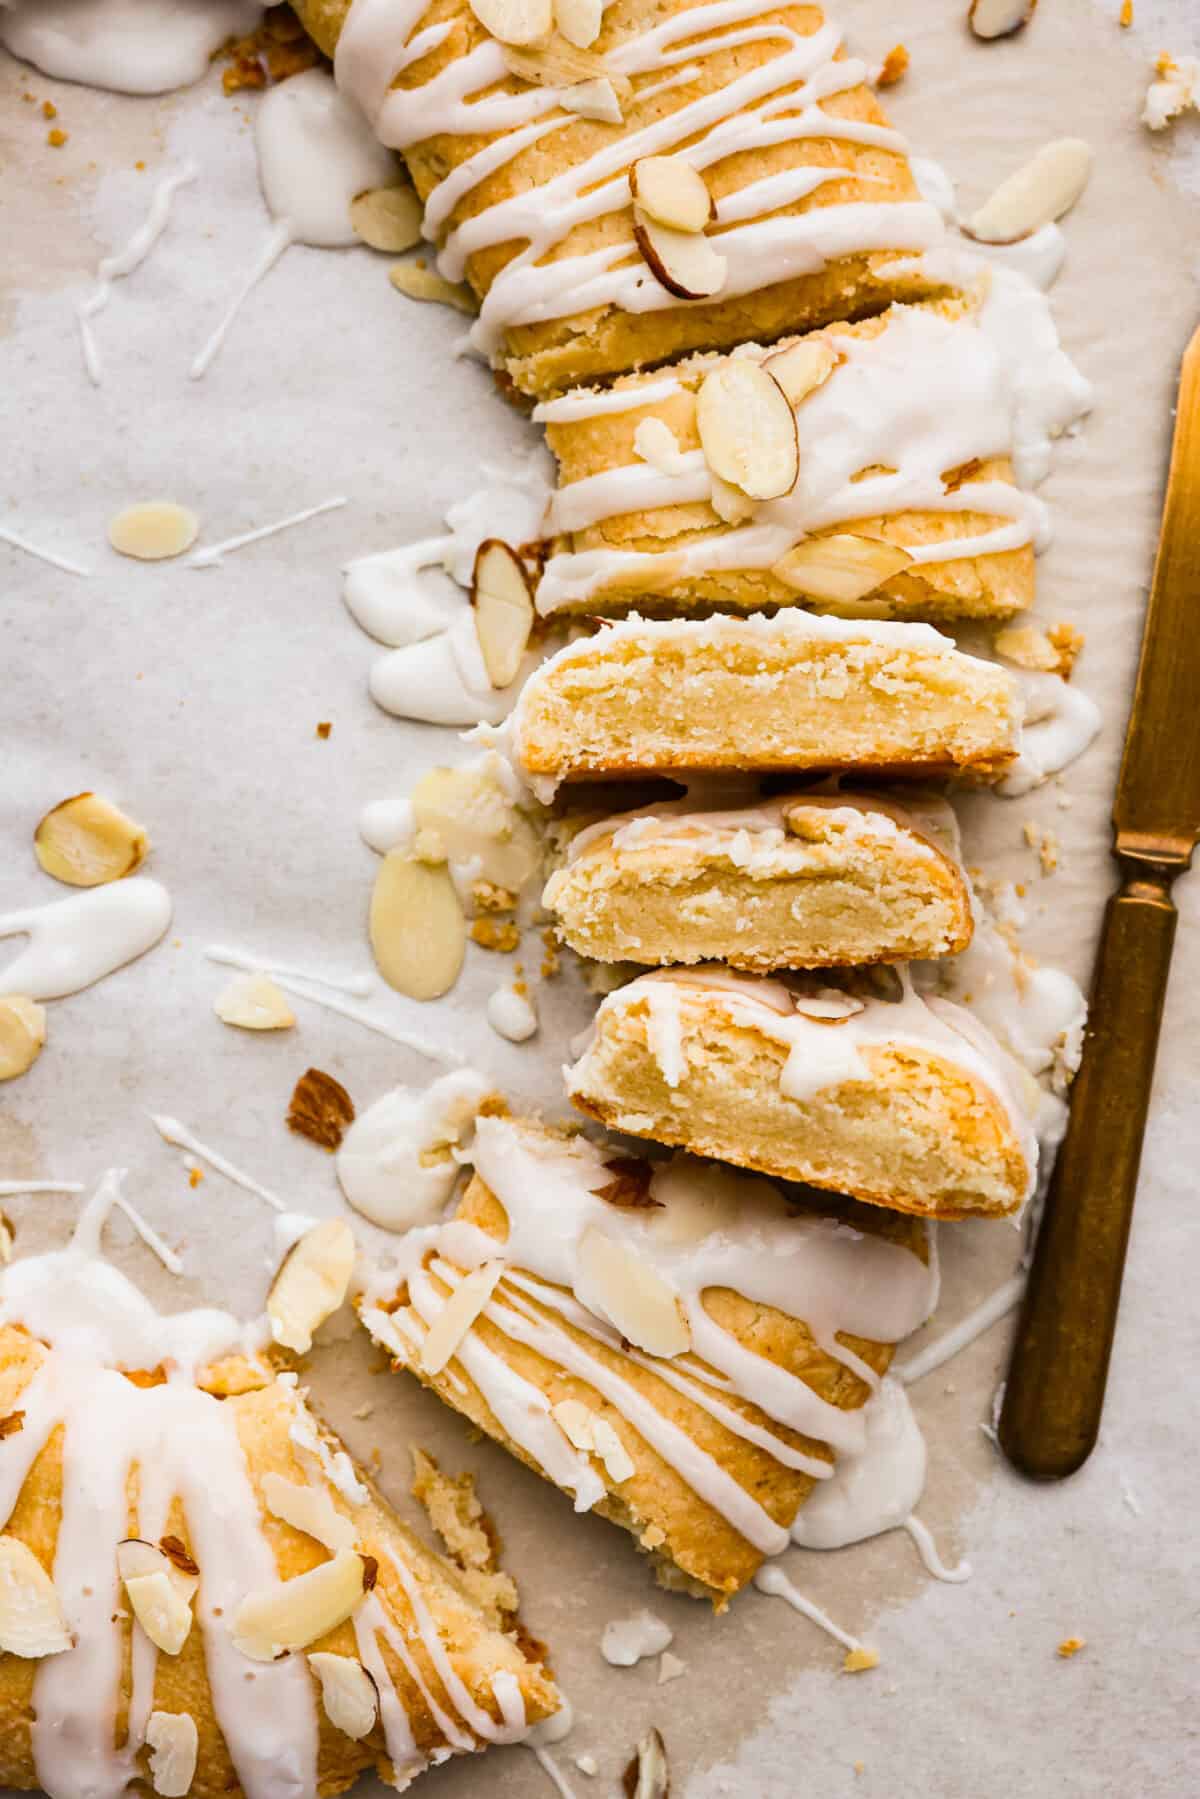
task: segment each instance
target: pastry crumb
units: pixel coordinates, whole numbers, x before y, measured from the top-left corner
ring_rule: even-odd
[[[1155,63],[1155,79],[1148,89],[1141,117],[1144,124],[1152,131],[1160,131],[1189,108],[1200,109],[1200,57],[1192,56],[1175,57],[1162,52]]]
[[[55,104],[49,100],[42,101],[41,114],[47,120],[52,120],[58,116],[58,110]]]
[[[512,1629],[520,1601],[515,1582],[499,1565],[499,1537],[476,1494],[473,1477],[469,1472],[455,1478],[442,1471],[434,1458],[419,1448],[412,1448],[414,1475],[411,1491],[425,1511],[450,1560],[454,1562],[468,1591],[498,1628]]]
[[[878,87],[885,88],[895,85],[902,80],[910,65],[910,54],[905,45],[901,43],[891,47],[884,59],[877,81]]]
[[[879,1665],[879,1651],[869,1647],[864,1646],[847,1651],[843,1663],[843,1672],[854,1673],[872,1670]]]
[[[541,934],[545,952],[541,965],[541,975],[544,980],[551,980],[559,975],[561,968],[561,957],[557,940],[553,927],[547,927]]]
[[[1042,874],[1048,876],[1056,871],[1059,861],[1059,841],[1056,834],[1051,830],[1042,830],[1032,821],[1027,821],[1022,828],[1025,842],[1038,856]]]
[[[488,916],[475,920],[470,927],[470,936],[475,943],[487,950],[505,954],[514,952],[519,946],[520,932],[514,920],[499,920]]]
[[[1069,623],[1063,621],[1050,628],[1046,636],[1056,652],[1058,660],[1056,672],[1065,680],[1069,680],[1076,661],[1086,642],[1085,634]]]
[[[471,899],[476,909],[482,913],[510,913],[515,911],[517,904],[517,895],[507,888],[485,880],[481,880],[474,883],[471,888]]]
[[[1134,23],[1134,5],[1133,0],[1122,0],[1119,21],[1121,28],[1127,29]]]
[[[333,726],[331,721],[322,721],[317,724],[315,730],[316,737],[323,741],[328,740],[331,734]]]
[[[1057,1655],[1063,1659],[1070,1659],[1080,1651],[1086,1644],[1086,1639],[1075,1636],[1069,1636],[1060,1641],[1057,1647]]]
[[[188,1177],[189,1187],[193,1190],[198,1187],[204,1178],[203,1171],[197,1167],[192,1167],[188,1172]]]
[[[49,146],[57,148],[62,147],[69,141],[69,134],[59,128],[55,127],[48,132],[46,141]]]

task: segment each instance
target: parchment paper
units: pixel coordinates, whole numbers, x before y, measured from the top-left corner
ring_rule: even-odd
[[[459,318],[399,299],[376,255],[292,249],[253,299],[204,383],[189,383],[186,368],[266,234],[247,120],[253,103],[224,98],[217,82],[158,102],[97,95],[0,63],[0,230],[7,280],[0,353],[6,424],[0,522],[94,569],[89,581],[61,575],[0,544],[5,649],[0,697],[0,909],[61,895],[33,862],[29,835],[44,809],[85,786],[112,795],[150,828],[153,873],[173,892],[175,924],[156,952],[90,991],[51,1006],[48,1048],[29,1076],[0,1090],[0,1175],[93,1179],[111,1163],[129,1167],[129,1195],[184,1256],[185,1277],[171,1280],[119,1219],[109,1232],[116,1258],[167,1307],[206,1301],[257,1311],[273,1260],[268,1209],[211,1172],[195,1192],[146,1115],[166,1110],[306,1212],[339,1207],[331,1160],[282,1126],[291,1085],[310,1062],[338,1076],[361,1109],[392,1083],[428,1079],[432,1065],[302,1001],[296,1032],[255,1038],[219,1025],[210,1005],[225,976],[202,956],[213,940],[325,970],[366,970],[365,909],[376,862],[355,831],[360,803],[406,786],[425,762],[463,755],[452,734],[397,723],[372,707],[364,683],[374,649],[340,606],[339,564],[438,528],[443,507],[533,440],[478,366],[451,358]],[[409,1442],[478,1472],[535,1633],[547,1639],[580,1722],[558,1759],[579,1793],[610,1793],[639,1733],[658,1723],[687,1799],[856,1792],[886,1795],[1182,1794],[1194,1756],[1197,1444],[1194,1425],[1197,1114],[1198,888],[1180,883],[1181,927],[1102,1445],[1072,1482],[1038,1489],[1011,1475],[981,1431],[1005,1357],[1004,1325],[912,1390],[931,1453],[923,1516],[947,1557],[969,1555],[975,1578],[960,1588],[930,1582],[902,1533],[832,1555],[794,1552],[786,1566],[800,1589],[882,1652],[876,1672],[843,1677],[837,1646],[779,1603],[749,1592],[718,1620],[697,1603],[657,1593],[623,1533],[585,1517],[378,1363],[362,1334],[336,1323],[310,1369],[315,1394],[358,1455],[379,1453],[384,1488],[408,1515]],[[913,69],[888,102],[918,148],[945,160],[971,204],[1050,136],[1082,134],[1098,153],[1092,185],[1066,224],[1070,255],[1055,298],[1063,339],[1098,389],[1092,422],[1060,451],[1048,486],[1057,538],[1040,569],[1042,619],[1070,618],[1089,635],[1077,678],[1105,704],[1103,737],[1063,781],[1022,800],[967,805],[970,860],[1027,886],[1027,945],[1086,979],[1102,899],[1112,878],[1106,825],[1151,559],[1177,360],[1194,319],[1197,228],[1195,118],[1158,143],[1137,122],[1153,52],[1193,50],[1182,0],[1120,32],[1115,1],[1045,0],[1023,38],[981,47],[966,35],[959,3],[847,4],[840,9],[866,55],[906,42]],[[591,1003],[570,973],[536,989],[543,1029],[531,1046],[508,1047],[483,1022],[482,1001],[512,965],[476,949],[456,994],[426,1014],[394,997],[393,1016],[461,1048],[519,1101],[560,1108],[558,1068]],[[197,508],[209,543],[337,494],[347,507],[202,572],[121,562],[105,545],[106,520],[131,500],[169,495]],[[99,258],[143,220],[155,174],[193,154],[201,165],[161,244],[95,323],[107,375],[99,391],[86,382],[71,312]],[[1003,1224],[945,1228],[939,1333],[1013,1270],[1019,1238]],[[646,1605],[671,1623],[687,1677],[657,1689],[654,1663],[615,1672],[599,1656],[602,1624]],[[550,1786],[527,1752],[514,1749],[429,1774],[423,1793],[536,1797]],[[23,1252],[65,1239],[74,1200],[7,1201]],[[1021,833],[1027,819],[1062,840],[1060,871],[1043,879]],[[55,101],[70,142],[55,152],[28,92]],[[589,1782],[569,1759],[590,1750],[602,1773]],[[1088,1639],[1073,1661],[1055,1655],[1068,1634]]]

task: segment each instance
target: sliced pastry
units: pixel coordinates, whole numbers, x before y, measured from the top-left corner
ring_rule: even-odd
[[[578,389],[538,407],[560,474],[548,526],[557,537],[536,594],[540,611],[645,612],[748,611],[793,604],[844,615],[929,618],[1006,617],[1033,604],[1034,544],[1043,529],[1043,504],[1015,483],[1011,458],[1024,394],[1021,369],[1003,335],[986,327],[987,307],[961,298],[924,306],[895,306],[879,317],[787,340],[770,349],[743,344],[733,356],[699,356],[654,374],[625,376],[609,390]]]
[[[770,618],[649,621],[633,617],[569,644],[535,670],[523,690],[510,722],[515,756],[542,796],[565,780],[648,771],[790,771],[853,769],[907,773],[966,771],[996,777],[1017,754],[1022,708],[1018,683],[1002,666],[960,653],[951,641],[926,625],[875,621],[841,621],[790,610]]]
[[[596,1510],[632,1533],[667,1585],[685,1587],[721,1603],[749,1581],[763,1559],[786,1548],[796,1512],[839,1455],[863,1446],[862,1407],[890,1362],[893,1345],[927,1318],[937,1296],[924,1225],[843,1201],[819,1210],[763,1180],[681,1156],[651,1164],[608,1145],[511,1118],[480,1117],[472,1151],[474,1176],[448,1222],[409,1231],[399,1242],[399,1272],[379,1276],[361,1303],[361,1318],[377,1343],[456,1410],[573,1498],[576,1511]]]
[[[312,1799],[345,1791],[368,1769],[402,1791],[422,1769],[455,1753],[515,1740],[562,1703],[546,1668],[519,1648],[512,1619],[481,1603],[468,1580],[411,1534],[310,1410],[295,1380],[240,1347],[241,1328],[226,1314],[204,1310],[160,1318],[114,1268],[98,1262],[79,1236],[71,1250],[15,1263],[3,1275],[0,1338],[0,1785],[66,1799],[133,1790],[198,1799]]]
[[[471,340],[524,393],[542,395],[594,378],[753,338],[764,342],[833,318],[865,316],[895,300],[939,291],[920,254],[942,241],[942,217],[917,191],[902,137],[892,129],[868,84],[865,63],[840,51],[840,33],[816,5],[772,5],[766,1],[618,0],[551,33],[551,5],[455,0],[437,6],[368,0],[295,0],[296,11],[334,63],[338,85],[359,103],[382,142],[402,151],[425,209],[425,234],[440,246],[439,269],[451,281],[467,280],[483,304]]]
[[[899,1001],[821,986],[811,977],[791,984],[711,967],[643,975],[609,996],[599,1008],[592,1040],[566,1078],[574,1105],[615,1129],[904,1212],[943,1218],[1005,1215],[1019,1210],[1033,1190],[1038,1154],[1027,1098],[1029,1078],[970,1012],[947,1001],[918,996],[905,976]]]
[[[556,915],[559,936],[581,955],[601,961],[665,965],[719,961],[752,971],[940,958],[964,950],[972,934],[971,898],[957,852],[954,816],[945,802],[921,793],[899,804],[874,795],[841,792],[833,794],[790,793],[729,806],[686,798],[596,822],[574,836],[545,889],[542,904]]]

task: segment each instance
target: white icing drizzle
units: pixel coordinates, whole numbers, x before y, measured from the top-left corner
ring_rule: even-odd
[[[101,260],[97,270],[97,285],[92,294],[78,305],[77,312],[84,361],[87,372],[94,385],[99,385],[103,377],[102,364],[90,321],[107,306],[115,281],[131,274],[142,264],[164,231],[169,220],[172,198],[179,188],[194,181],[199,173],[199,166],[189,159],[177,170],[161,177],[156,185],[147,217],[122,250]]]
[[[24,950],[0,972],[0,983],[4,990],[42,1000],[61,998],[94,984],[145,953],[161,939],[171,920],[171,901],[166,889],[158,882],[140,875],[101,886],[82,890],[66,898],[0,915],[0,939],[24,933],[29,940]]]
[[[272,959],[254,960],[243,952],[220,945],[209,945],[205,951],[206,957],[215,963],[248,972],[264,972],[276,977],[288,977],[356,997],[369,997],[378,985],[376,977],[366,974],[349,976],[333,975],[321,971],[278,963]]]
[[[960,1584],[970,1578],[972,1571],[970,1563],[963,1561],[951,1568],[943,1563],[937,1551],[934,1539],[927,1526],[913,1514],[904,1521],[903,1526],[914,1543],[926,1569],[935,1579],[952,1584]]]
[[[213,55],[227,39],[251,32],[265,8],[253,0],[5,0],[0,12],[0,40],[10,51],[53,77],[122,93],[145,95],[169,92],[202,80],[209,70]]]
[[[780,1567],[770,1564],[759,1569],[754,1577],[754,1585],[761,1593],[781,1599],[824,1631],[848,1651],[862,1650],[866,1647],[859,1639],[844,1631],[829,1618],[827,1614],[797,1590]]]
[[[566,423],[623,413],[663,402],[681,391],[681,383],[675,376],[646,379],[634,387],[619,389],[580,388],[536,405],[531,415],[535,423]]]
[[[326,513],[344,507],[347,503],[346,496],[337,496],[266,525],[235,536],[196,552],[183,565],[190,568],[206,568],[219,566],[226,554],[294,527]]]
[[[388,1230],[401,1230],[434,1222],[448,1202],[460,1173],[460,1163],[450,1151],[461,1151],[470,1141],[476,1112],[495,1087],[486,1077],[466,1068],[436,1079],[426,1089],[394,1088],[357,1116],[348,1129],[336,1157],[336,1177],[349,1204],[374,1223]],[[443,1152],[444,1159],[430,1159],[430,1152]]]
[[[561,1799],[576,1799],[576,1795],[547,1749],[537,1743],[530,1743],[526,1745],[543,1771],[550,1780]]]
[[[995,790],[1006,798],[1021,797],[1080,757],[1097,735],[1102,722],[1099,706],[1085,693],[1056,674],[1013,669],[1025,697],[1026,712],[1018,755]]]
[[[2,1180],[0,1184],[0,1197],[32,1195],[43,1193],[54,1193],[77,1194],[84,1190],[82,1183],[77,1182],[50,1180]]]
[[[1000,1285],[953,1327],[893,1370],[896,1380],[906,1385],[911,1385],[953,1358],[1017,1306],[1023,1297],[1027,1278],[1026,1272],[1018,1272]]]
[[[493,352],[509,326],[558,319],[609,304],[640,313],[674,307],[679,303],[651,274],[627,238],[582,254],[555,255],[575,225],[622,210],[628,205],[627,168],[641,155],[676,152],[702,171],[729,157],[804,139],[825,138],[904,151],[903,139],[890,129],[833,116],[818,102],[860,85],[867,71],[857,58],[834,61],[840,34],[828,24],[804,38],[780,22],[753,24],[771,10],[766,0],[717,0],[662,21],[613,48],[605,60],[612,71],[630,77],[683,73],[679,66],[746,42],[777,41],[781,54],[612,141],[558,175],[483,208],[447,232],[437,261],[443,275],[459,281],[471,256],[499,244],[523,240],[526,246],[495,276],[468,341],[484,355]],[[433,241],[479,182],[541,137],[572,122],[555,114],[559,97],[555,89],[532,86],[522,93],[487,92],[507,73],[500,45],[488,39],[420,86],[391,90],[396,75],[446,39],[448,21],[413,33],[425,11],[424,0],[355,0],[338,41],[334,70],[339,84],[356,98],[382,140],[398,150],[443,134],[495,139],[447,174],[426,200],[425,233]],[[733,223],[737,205],[725,203],[729,225],[714,237],[729,262],[722,298],[732,298],[823,267],[831,258],[876,249],[929,249],[941,241],[944,228],[936,209],[923,202],[854,203]],[[821,171],[845,179],[844,169]]]
[[[324,248],[347,247],[359,242],[350,221],[350,204],[360,192],[395,182],[395,160],[376,142],[356,105],[338,91],[330,75],[314,67],[270,88],[260,101],[255,117],[255,138],[261,187],[270,213],[276,221],[255,264],[225,314],[189,369],[193,380],[204,376],[246,299],[293,242]]]
[[[277,1212],[282,1213],[288,1211],[284,1201],[232,1163],[220,1153],[202,1142],[178,1120],[170,1116],[149,1114],[151,1121],[166,1143],[187,1151],[207,1163],[233,1183],[262,1199]]]
[[[83,565],[37,546],[22,535],[0,525],[0,540],[30,556],[63,572],[85,578],[90,576],[91,570]]]

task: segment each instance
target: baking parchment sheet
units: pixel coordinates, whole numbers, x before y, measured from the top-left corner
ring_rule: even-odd
[[[128,1194],[184,1257],[183,1279],[169,1278],[119,1218],[108,1233],[115,1258],[167,1308],[207,1301],[257,1311],[274,1258],[268,1208],[211,1172],[195,1190],[146,1115],[169,1112],[304,1212],[339,1208],[331,1160],[282,1126],[289,1092],[309,1063],[342,1079],[361,1110],[395,1081],[424,1082],[435,1066],[301,1000],[296,1031],[258,1038],[219,1025],[211,1001],[226,977],[202,953],[213,941],[332,972],[366,971],[365,909],[376,862],[355,830],[361,803],[405,788],[426,763],[465,755],[453,734],[388,719],[366,697],[373,647],[340,605],[341,562],[437,530],[443,508],[537,440],[476,364],[453,358],[462,320],[392,293],[383,257],[292,248],[253,298],[203,383],[186,370],[267,234],[248,123],[254,99],[223,97],[217,80],[157,102],[94,94],[0,63],[0,386],[4,418],[0,522],[94,571],[76,580],[0,545],[0,911],[62,895],[34,864],[29,837],[44,809],[86,786],[110,795],[146,824],[176,915],[164,943],[118,976],[50,1008],[49,1045],[30,1075],[0,1090],[0,1175],[93,1180],[110,1164],[129,1168]],[[1198,1454],[1194,1419],[1200,1110],[1194,1101],[1200,1003],[1200,886],[1181,882],[1182,919],[1102,1443],[1081,1475],[1060,1486],[1032,1487],[1007,1471],[981,1429],[1003,1370],[1006,1325],[911,1390],[931,1451],[923,1520],[976,1570],[965,1587],[929,1581],[902,1532],[834,1554],[792,1552],[786,1567],[802,1591],[881,1652],[878,1670],[843,1677],[836,1645],[777,1601],[748,1592],[724,1616],[656,1590],[624,1534],[584,1516],[397,1376],[345,1320],[330,1325],[310,1375],[319,1402],[407,1516],[410,1442],[477,1472],[536,1634],[548,1639],[579,1724],[557,1757],[579,1793],[610,1793],[639,1733],[657,1723],[686,1799],[858,1792],[885,1795],[1181,1794],[1195,1765]],[[1045,0],[1024,36],[983,47],[967,36],[958,0],[842,4],[854,46],[873,58],[903,40],[913,68],[887,101],[917,149],[945,160],[969,205],[1050,136],[1084,135],[1097,150],[1092,184],[1066,224],[1070,255],[1054,296],[1063,341],[1096,386],[1096,412],[1080,436],[1062,444],[1047,488],[1057,535],[1040,568],[1040,618],[1072,620],[1089,639],[1075,678],[1104,703],[1104,733],[1067,777],[1022,800],[965,802],[969,861],[1026,886],[1026,946],[1086,979],[1110,867],[1107,821],[1151,560],[1177,362],[1197,310],[1196,119],[1153,142],[1137,120],[1153,53],[1198,49],[1187,4],[1142,5],[1132,33],[1118,30],[1116,1]],[[559,1067],[592,1003],[571,971],[536,988],[541,1034],[516,1048],[489,1031],[481,1006],[512,964],[475,948],[454,995],[425,1011],[390,995],[392,1017],[464,1052],[520,1102],[561,1111]],[[347,506],[203,571],[125,563],[106,548],[106,520],[130,501],[166,494],[196,508],[209,543],[341,494]],[[106,378],[97,390],[85,378],[72,314],[100,255],[122,244],[145,216],[155,175],[191,155],[200,165],[157,249],[96,322]],[[940,1333],[1012,1271],[1020,1246],[1006,1224],[944,1227]],[[655,1662],[617,1672],[600,1658],[602,1624],[647,1605],[671,1624],[687,1676],[658,1689]],[[431,1772],[423,1793],[536,1798],[550,1783],[523,1749]],[[65,1239],[75,1200],[6,1201],[23,1252]],[[1044,878],[1021,833],[1028,820],[1060,839],[1060,869]],[[56,103],[69,143],[54,151],[27,92]],[[1068,1634],[1088,1639],[1070,1662],[1055,1653]],[[601,1766],[592,1782],[570,1760],[588,1751]]]

